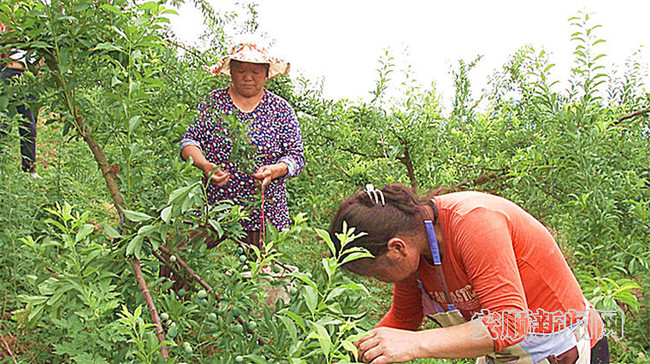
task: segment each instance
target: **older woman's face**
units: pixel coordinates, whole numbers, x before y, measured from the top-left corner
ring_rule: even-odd
[[[234,60],[230,62],[230,70],[234,91],[238,94],[244,97],[252,97],[258,95],[263,91],[264,85],[267,75],[269,64],[262,64],[234,61]]]

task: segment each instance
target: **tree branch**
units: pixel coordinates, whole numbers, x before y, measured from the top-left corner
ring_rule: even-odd
[[[407,175],[413,188],[417,188],[417,182],[414,169],[411,158],[407,142],[405,139],[401,139],[400,142],[403,147],[404,155],[396,159],[405,166],[407,170]]]
[[[370,154],[359,152],[351,148],[347,147],[342,147],[341,150],[345,151],[352,154],[369,158],[378,159],[385,159],[386,157],[382,155]]]
[[[370,154],[359,152],[351,148],[347,147],[341,147],[340,149],[347,152],[352,154],[357,155],[364,157],[377,159],[382,158],[386,158],[386,156],[382,155]],[[333,138],[329,136],[324,135],[323,137],[329,141],[336,143],[337,141]]]
[[[335,165],[332,165],[332,168],[336,170],[341,172],[342,173],[348,178],[352,178],[353,177],[342,168]]]
[[[189,48],[185,45],[179,42],[178,42],[171,40],[167,40],[170,44],[187,52],[196,58],[200,60],[203,65],[209,66],[211,65],[207,62],[205,60],[201,55],[200,53],[193,49]]]
[[[463,163],[457,162],[459,161],[454,160],[454,164],[455,164],[471,169],[479,169],[485,171],[498,172],[502,172],[503,170],[503,168],[493,168],[477,165],[468,165]]]
[[[441,187],[434,190],[434,195],[440,195],[461,190],[465,187],[471,184],[475,186],[479,186],[487,183],[491,181],[496,180],[501,177],[502,173],[491,172],[491,173],[481,175],[475,179],[469,181],[465,181],[453,186]]]
[[[641,115],[645,114],[649,112],[650,112],[650,108],[646,108],[646,109],[639,110],[623,116],[619,117],[618,122],[619,123],[625,120]]]
[[[161,321],[156,309],[149,291],[140,266],[139,260],[136,258],[132,258],[132,262],[138,284],[148,306],[151,313],[153,319],[156,324],[156,334],[159,340],[159,342],[163,342],[165,339],[163,330],[160,324]],[[165,360],[169,359],[166,346],[162,346],[160,349],[161,354]]]
[[[7,352],[12,359],[14,363],[15,364],[17,364],[17,362],[11,350],[9,345],[0,332],[0,338],[2,342],[4,345],[4,347]]]
[[[169,259],[166,257],[153,250],[152,249],[152,254],[168,268],[169,268],[174,275],[176,275],[180,276],[180,274],[175,268]]]
[[[177,256],[177,263],[187,271],[190,276],[209,292],[213,292],[217,300],[219,300],[222,298],[214,290],[211,286],[196,274],[187,264],[184,260]],[[168,255],[171,255],[167,247],[162,244],[159,248],[162,252]]]

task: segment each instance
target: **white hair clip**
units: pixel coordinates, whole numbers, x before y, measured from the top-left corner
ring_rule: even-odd
[[[379,204],[380,200],[379,197],[381,197],[381,205],[383,206],[385,205],[385,201],[383,193],[381,190],[377,190],[372,184],[368,184],[366,185],[366,189],[365,191],[369,197],[375,204]]]

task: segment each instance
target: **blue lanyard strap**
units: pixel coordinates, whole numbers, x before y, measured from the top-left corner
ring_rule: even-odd
[[[428,242],[432,255],[433,261],[435,265],[440,265],[441,263],[439,248],[433,222],[430,220],[426,220],[424,221],[427,232]]]
[[[434,226],[435,222],[438,217],[438,213],[435,200],[431,199],[434,216],[434,220],[425,220],[424,223],[426,228],[428,241],[434,264],[434,268],[440,281],[440,283],[443,289],[445,297],[448,303],[448,310],[453,310],[457,309],[453,306],[451,298],[449,294],[443,270],[441,264],[441,257]],[[424,289],[421,283],[419,283],[421,288]]]

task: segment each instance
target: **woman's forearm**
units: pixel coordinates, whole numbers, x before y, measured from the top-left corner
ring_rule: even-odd
[[[194,145],[187,145],[182,149],[181,153],[182,159],[186,160],[191,157],[193,161],[193,165],[200,169],[204,171],[210,167],[211,163],[206,159],[201,150],[198,146]]]
[[[480,319],[454,326],[444,328],[427,330],[418,332],[418,358],[431,358],[450,359],[479,357],[494,352],[494,343],[488,331]]]
[[[359,351],[359,359],[365,362],[380,364],[403,362],[421,358],[439,358],[450,359],[479,357],[493,352],[494,345],[493,341],[481,320],[476,320],[471,322],[451,327],[421,331],[413,331],[396,329],[385,327],[379,327],[369,331],[367,335],[355,343]]]

